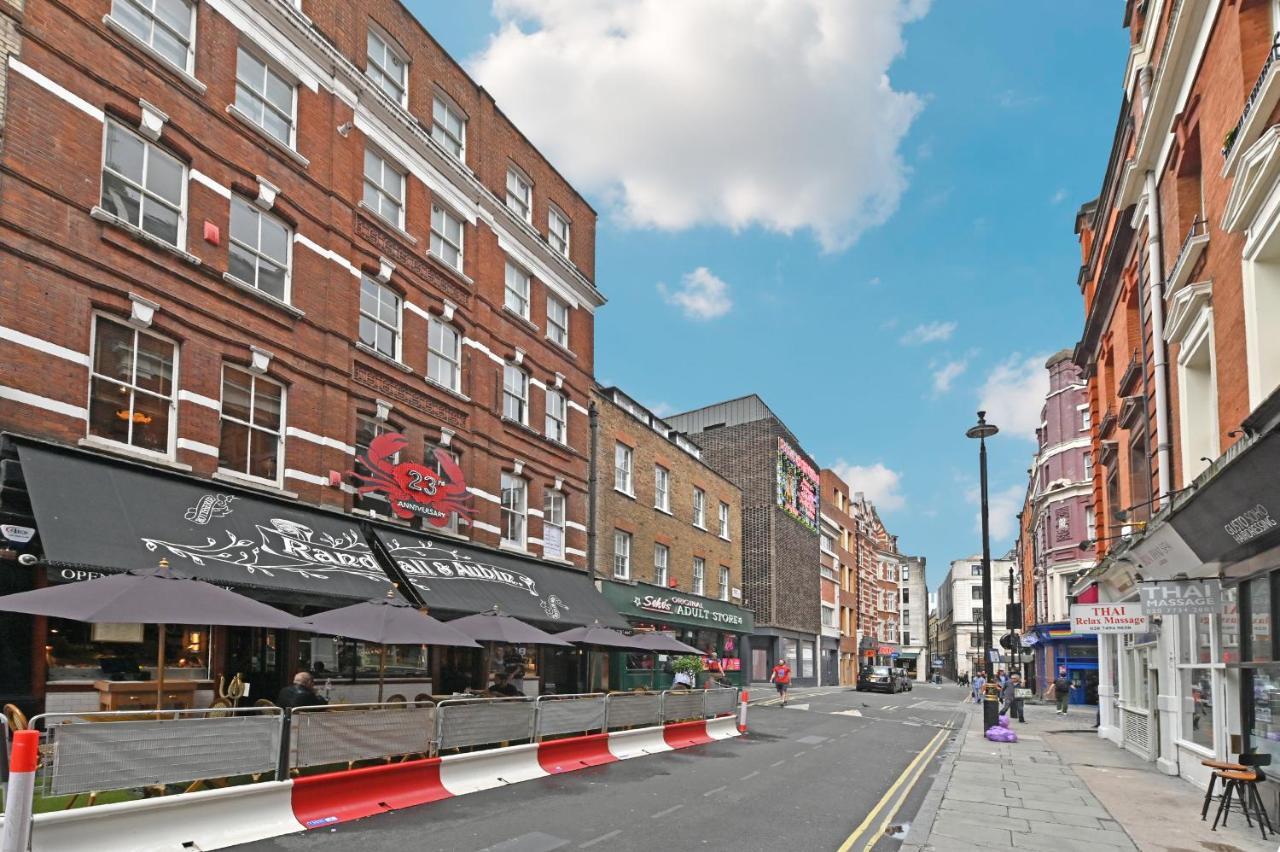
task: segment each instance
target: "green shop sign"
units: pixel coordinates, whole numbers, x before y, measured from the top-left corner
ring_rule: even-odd
[[[627,584],[603,581],[603,594],[620,614],[627,617],[713,629],[734,633],[748,634],[754,632],[753,612],[726,603],[698,596],[680,593],[643,583]]]

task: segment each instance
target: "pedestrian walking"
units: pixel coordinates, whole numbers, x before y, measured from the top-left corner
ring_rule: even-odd
[[[1009,715],[1011,719],[1016,718],[1019,723],[1025,723],[1023,699],[1016,692],[1022,687],[1020,674],[1014,672],[1001,689],[1001,707],[999,711],[1000,715]]]
[[[986,679],[983,672],[979,671],[973,678],[972,683],[972,691],[975,703],[981,703],[983,694],[983,689],[986,683]]]
[[[1057,715],[1067,715],[1071,684],[1065,667],[1060,667],[1058,675],[1053,684],[1057,705]]]
[[[791,670],[786,661],[780,659],[771,671],[770,682],[774,683],[781,699],[782,706],[786,706],[788,689],[791,677]]]

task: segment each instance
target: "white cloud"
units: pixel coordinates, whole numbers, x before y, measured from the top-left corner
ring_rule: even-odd
[[[1044,365],[1049,355],[1043,354],[1025,357],[1015,353],[995,367],[988,375],[979,393],[979,408],[987,412],[987,419],[998,426],[1002,432],[1035,441],[1035,429],[1039,426],[1041,412],[1049,386],[1048,373]]]
[[[675,413],[674,407],[669,403],[664,400],[652,405],[648,406],[649,410],[659,418]]]
[[[918,325],[909,331],[900,338],[900,343],[904,345],[918,345],[949,340],[958,326],[956,322],[940,322],[936,321]]]
[[[933,372],[932,376],[933,388],[936,396],[950,391],[954,380],[964,373],[968,366],[968,359],[962,359],[947,362]]]
[[[900,493],[901,474],[879,462],[869,466],[852,465],[840,459],[831,469],[849,486],[852,492],[863,492],[881,511],[893,511],[901,509],[906,505],[906,497]]]
[[[700,267],[683,276],[681,286],[673,291],[664,283],[658,283],[657,288],[666,302],[679,307],[686,318],[702,321],[713,319],[725,315],[731,308],[733,303],[729,295],[729,285],[705,267]]]
[[[1015,484],[1004,489],[988,493],[988,514],[991,540],[993,548],[1000,546],[997,542],[1010,541],[1015,535],[1018,529],[1017,514],[1023,510],[1027,486]],[[974,516],[974,532],[981,532],[980,490],[978,486],[972,486],[966,493],[966,502],[979,507]],[[994,558],[999,554],[992,554]]]
[[[1037,95],[1020,93],[1012,89],[1008,89],[998,94],[996,100],[998,105],[1004,109],[1016,110],[1035,105],[1042,101],[1044,97]]]
[[[867,281],[869,286],[878,286],[883,282],[879,276],[874,276]]]
[[[1067,190],[1059,188],[1050,198],[1050,202],[1053,206],[1059,204],[1067,198]]]
[[[904,50],[903,27],[926,14],[929,0],[881,0],[875,3],[817,0],[493,0],[501,28],[471,63],[471,70],[509,116],[578,186],[602,196],[626,225],[676,230],[707,223],[737,229],[757,225],[783,234],[809,228],[828,252],[846,248],[866,229],[885,222],[897,207],[909,174],[898,147],[924,103],[916,94],[893,90],[889,69]]]

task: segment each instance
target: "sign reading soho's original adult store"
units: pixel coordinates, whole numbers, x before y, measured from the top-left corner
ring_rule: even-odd
[[[605,581],[603,585],[604,596],[623,615],[631,619],[709,628],[735,633],[750,633],[754,628],[752,612],[720,601],[665,590],[660,587],[639,583],[632,585]]]

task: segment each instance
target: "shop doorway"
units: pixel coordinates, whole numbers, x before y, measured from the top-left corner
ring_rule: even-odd
[[[769,660],[768,648],[759,648],[752,646],[752,673],[751,680],[754,682],[763,682],[768,681],[770,675],[771,667]]]
[[[231,628],[226,631],[227,652],[226,661],[226,678],[229,682],[238,673],[249,688],[248,695],[240,702],[243,707],[263,698],[274,701],[282,688],[292,680],[293,672],[288,671],[289,658],[286,652],[288,632],[284,630],[259,628]]]

